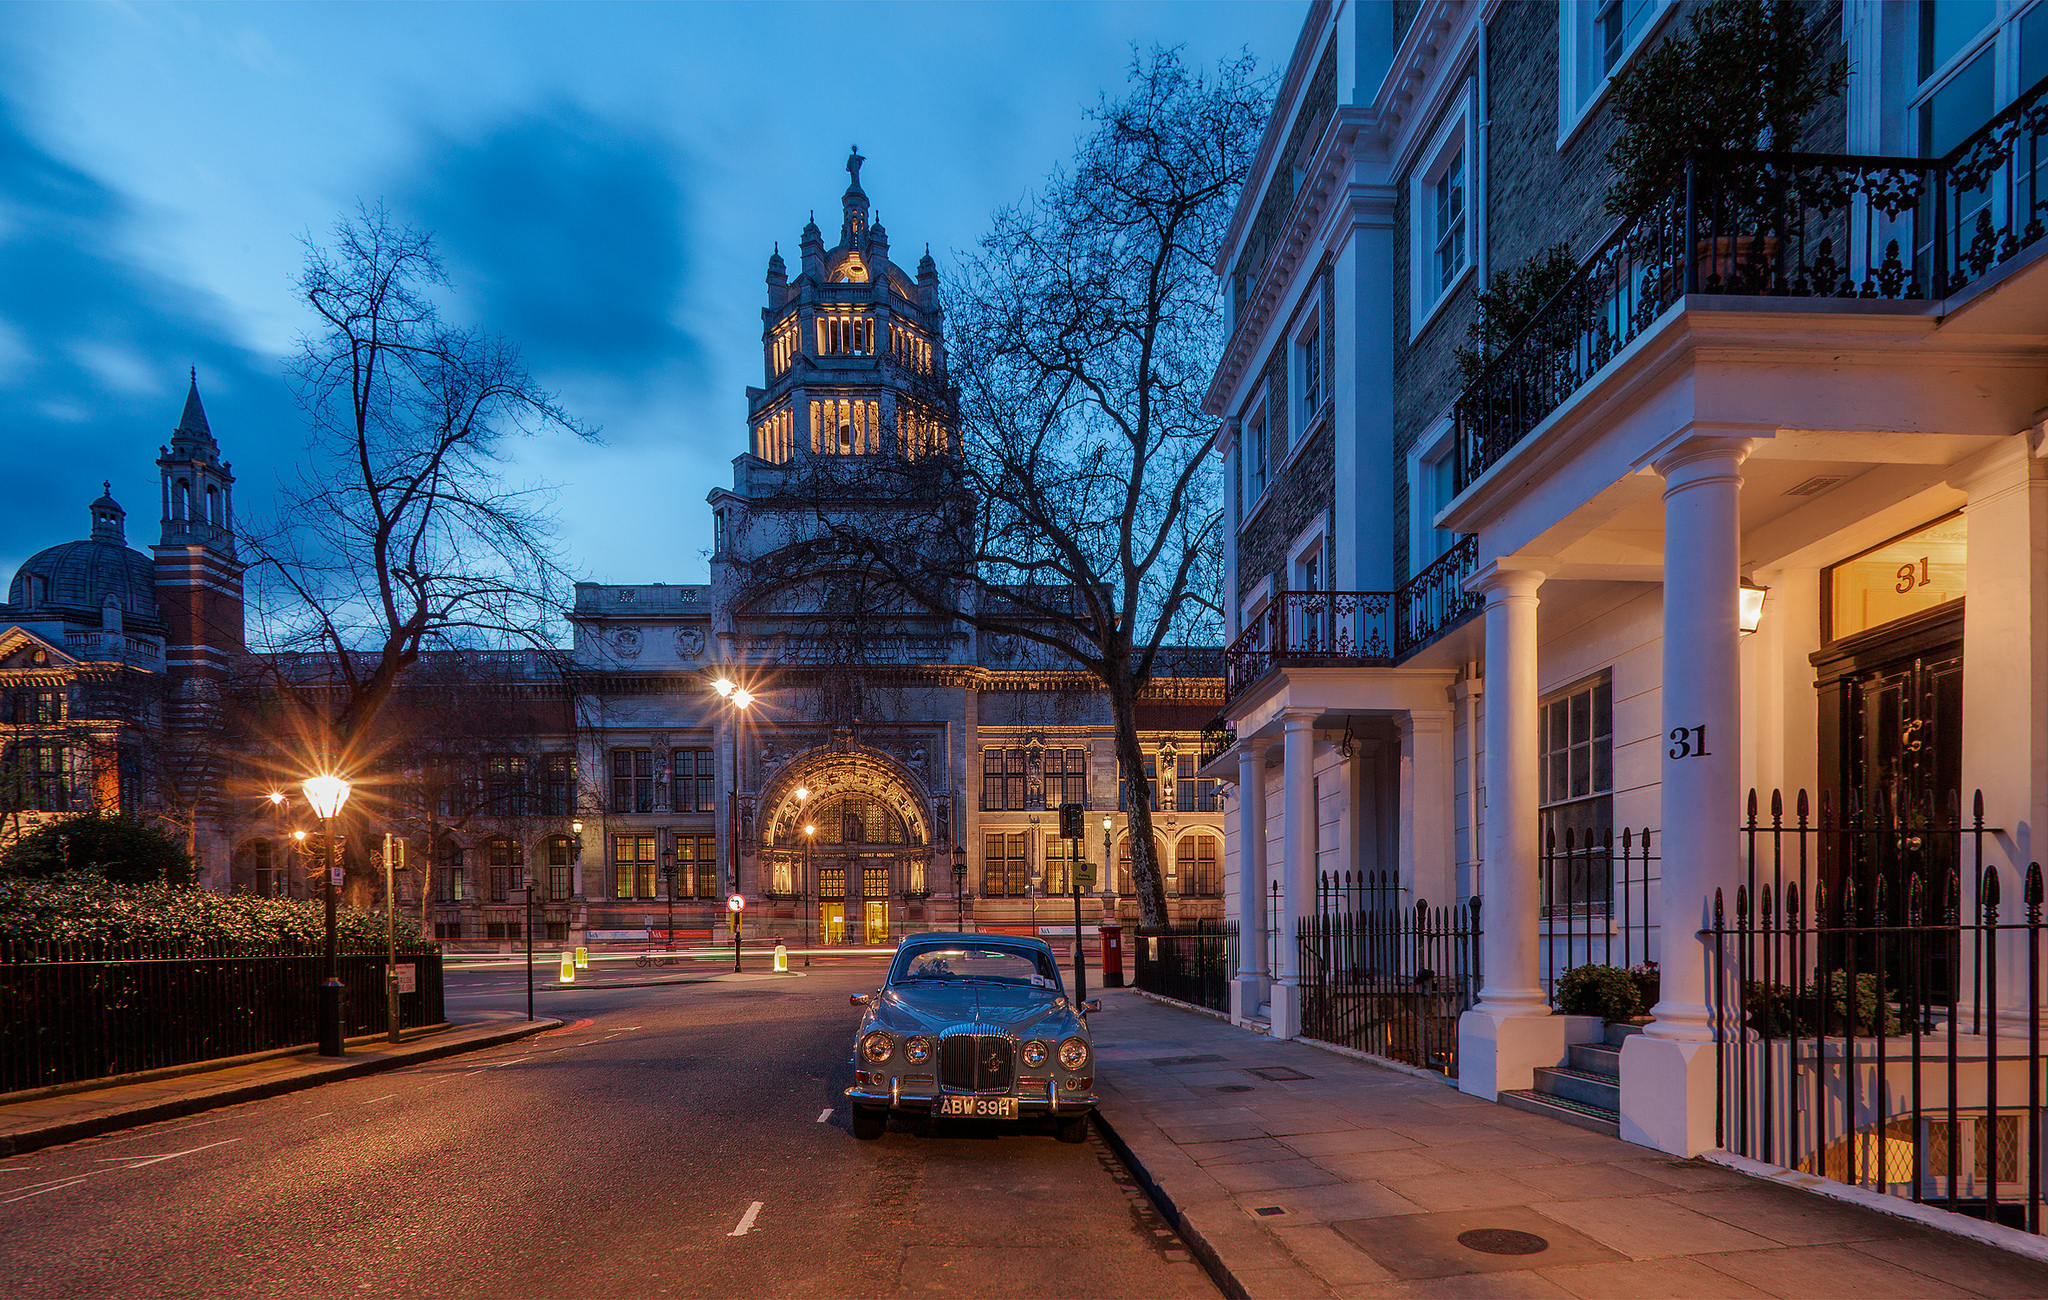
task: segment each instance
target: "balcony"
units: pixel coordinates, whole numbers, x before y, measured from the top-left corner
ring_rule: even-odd
[[[1484,600],[1465,591],[1462,584],[1476,563],[1477,537],[1468,535],[1394,592],[1287,591],[1276,596],[1225,651],[1225,708],[1270,672],[1283,667],[1390,667],[1413,655],[1476,613]]]
[[[1461,494],[1688,294],[1823,300],[1925,300],[1952,297],[2043,239],[2048,185],[2048,80],[2043,80],[1947,155],[1939,159],[1791,153],[1733,153],[1694,157],[1672,180],[1665,194],[1619,226],[1517,338],[1495,357],[1455,404],[1455,487]]]

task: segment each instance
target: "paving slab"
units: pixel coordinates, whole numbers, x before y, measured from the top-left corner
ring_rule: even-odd
[[[1300,1043],[1286,1042],[1126,990],[1103,990],[1104,1008],[1090,1020],[1097,1046],[1101,1128],[1226,1295],[1245,1297],[1532,1297],[1977,1296],[2048,1297],[2048,1265],[1971,1238],[1942,1233],[1866,1207],[1831,1200],[1703,1160],[1685,1160],[1457,1093],[1452,1085]],[[1543,1240],[1532,1254],[1497,1254],[1458,1241],[1463,1232],[1523,1231]],[[1213,1082],[1227,1067],[1238,1084]]]

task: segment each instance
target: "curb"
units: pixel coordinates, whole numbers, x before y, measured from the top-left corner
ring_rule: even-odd
[[[541,1031],[561,1027],[561,1020],[537,1020],[477,1037],[425,1043],[418,1049],[397,1055],[370,1057],[296,1075],[246,1083],[135,1106],[120,1110],[0,1135],[0,1157],[9,1157],[110,1132],[315,1087],[330,1082],[359,1077],[507,1043]]]
[[[1091,1113],[1097,1128],[1161,1214],[1174,1229],[1221,1292],[1232,1300],[1251,1300],[1250,1292],[1238,1279],[1204,1235],[1186,1217],[1105,1116],[1098,1105]]]

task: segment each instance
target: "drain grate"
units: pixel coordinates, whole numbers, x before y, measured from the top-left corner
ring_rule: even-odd
[[[1550,1243],[1540,1235],[1511,1229],[1474,1229],[1459,1234],[1457,1239],[1460,1244],[1480,1252],[1501,1255],[1524,1255],[1537,1253],[1547,1249]]]
[[[1278,1066],[1276,1067],[1259,1067],[1249,1068],[1247,1072],[1270,1081],[1284,1081],[1307,1080],[1314,1077],[1290,1067]]]
[[[1286,1212],[1282,1207],[1276,1206],[1256,1207],[1254,1213],[1261,1216],[1272,1216],[1281,1215]]]
[[[1157,1067],[1218,1063],[1226,1061],[1224,1056],[1211,1054],[1156,1058],[1148,1058],[1148,1064]]]
[[[1255,1091],[1256,1087],[1249,1085],[1219,1085],[1214,1088],[1216,1092],[1233,1094]]]

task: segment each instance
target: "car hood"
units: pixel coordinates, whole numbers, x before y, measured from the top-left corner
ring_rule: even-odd
[[[940,1033],[1066,1033],[1078,1031],[1082,1023],[1057,990],[988,982],[964,982],[944,984],[905,984],[886,989],[874,1010],[873,1021],[883,1028]]]

